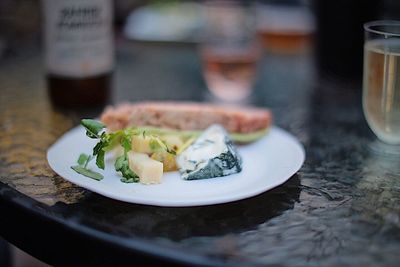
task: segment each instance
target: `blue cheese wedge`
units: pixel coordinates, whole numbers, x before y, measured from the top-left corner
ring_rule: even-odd
[[[219,125],[213,125],[208,128],[185,150],[181,154],[177,156],[177,162],[182,178],[186,180],[193,180],[211,178],[225,176],[240,172],[242,169],[242,160],[224,128]]]

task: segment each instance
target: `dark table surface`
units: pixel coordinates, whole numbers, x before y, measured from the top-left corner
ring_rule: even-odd
[[[65,132],[79,123],[81,117],[98,115],[99,110],[73,111],[58,111],[52,107],[47,97],[41,53],[34,47],[13,53],[0,60],[0,236],[42,260],[55,265],[108,265],[170,262],[179,265],[207,265],[338,266],[398,266],[400,259],[400,159],[372,152],[370,148],[376,140],[364,120],[361,105],[361,83],[344,81],[328,75],[323,79],[319,76],[311,53],[292,55],[277,55],[266,53],[259,67],[259,77],[249,104],[271,108],[275,116],[275,124],[289,131],[301,141],[306,151],[306,161],[300,170],[285,184],[258,196],[236,202],[211,206],[180,208],[164,208],[119,202],[75,186],[54,173],[46,163],[46,149]],[[195,47],[187,45],[148,44],[119,41],[117,45],[117,65],[114,77],[113,102],[136,101],[147,99],[169,99],[211,101],[202,78],[200,62]]]

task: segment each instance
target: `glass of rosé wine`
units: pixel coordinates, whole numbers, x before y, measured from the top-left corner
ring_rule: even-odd
[[[260,50],[257,40],[254,17],[252,14],[252,7],[237,1],[210,1],[205,3],[205,13],[206,19],[204,27],[204,32],[200,48],[204,77],[208,88],[211,93],[219,99],[226,102],[239,102],[244,100],[250,96],[256,76],[257,64],[260,57]]]

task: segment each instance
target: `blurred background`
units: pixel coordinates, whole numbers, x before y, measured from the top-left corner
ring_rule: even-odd
[[[400,2],[395,0],[337,1],[299,0],[260,0],[258,1],[236,1],[247,7],[251,17],[254,29],[264,53],[292,54],[312,51],[317,57],[319,69],[348,78],[360,77],[361,70],[363,33],[361,26],[365,21],[375,19],[398,19],[400,12]],[[145,42],[199,44],[204,37],[203,30],[212,19],[207,7],[210,3],[222,1],[203,1],[155,0],[151,1],[139,0],[113,0],[113,22],[116,40],[123,38],[128,40]],[[40,0],[1,0],[0,5],[0,57],[6,57],[15,54],[26,46],[33,46],[38,49],[42,49],[43,9]],[[316,48],[311,51],[310,47]]]
[[[359,65],[361,61],[363,32],[361,26],[365,21],[375,19],[398,19],[400,12],[400,2],[395,0],[335,1],[301,0],[261,0],[257,1],[235,1],[249,7],[255,28],[265,52],[280,53],[293,53],[304,52],[312,45],[316,45],[315,51],[319,61],[319,66],[328,71],[342,75],[352,77],[360,75]],[[207,10],[207,5],[215,1],[155,0],[151,1],[139,0],[113,0],[114,14],[113,22],[116,40],[122,38],[134,41],[195,44],[201,42],[202,37],[202,30],[205,26],[210,14]],[[36,46],[38,50],[43,48],[42,44],[43,14],[40,0],[1,0],[0,5],[0,58],[15,54],[25,46]],[[338,53],[346,53],[339,58],[347,58],[346,64],[338,62]],[[324,53],[328,49],[332,53]]]
[[[268,103],[268,88],[282,89],[282,94],[296,94],[295,90],[309,90],[319,79],[329,83],[330,79],[350,81],[360,85],[362,76],[363,36],[362,24],[367,21],[379,19],[400,19],[400,0],[373,1],[339,0],[219,1],[137,0],[114,0],[112,25],[114,37],[117,71],[113,71],[115,78],[111,88],[112,102],[130,101],[148,99],[177,99],[253,105],[266,102],[275,110],[288,108],[279,102],[279,95],[274,97],[275,102]],[[0,0],[0,74],[7,66],[8,60],[18,58],[22,61],[44,55],[43,33],[44,1],[34,0]],[[151,69],[157,67],[154,63],[158,60],[174,62],[177,54],[159,53],[153,51],[163,51],[164,47],[173,47],[174,51],[181,51],[178,61],[191,66],[190,74],[180,78],[185,82],[198,89],[196,93],[182,89],[180,96],[169,96],[167,87],[153,88],[154,80],[151,74]],[[0,239],[0,266],[40,266],[41,263],[31,259],[27,255]],[[172,68],[165,71],[165,76],[157,77],[167,84],[179,87],[173,76],[189,72],[171,63]],[[135,99],[128,93],[133,84],[117,78],[135,73],[134,77],[146,77],[133,81],[140,92],[135,94]],[[132,63],[130,70],[117,68],[128,60],[135,60],[135,58],[146,57],[140,61],[147,63],[139,66]],[[119,51],[132,49],[133,57],[128,59],[119,56]],[[42,74],[40,78],[44,83],[47,73],[44,63],[39,67]],[[192,50],[196,50],[196,57],[192,57]],[[157,47],[149,52],[148,46]],[[5,88],[0,88],[0,97]],[[167,57],[154,60],[158,56]]]

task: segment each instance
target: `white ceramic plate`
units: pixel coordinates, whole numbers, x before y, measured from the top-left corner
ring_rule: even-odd
[[[98,181],[88,178],[76,173],[69,167],[76,165],[76,161],[81,152],[90,154],[97,140],[87,138],[83,127],[76,127],[68,132],[49,148],[47,158],[52,169],[67,180],[82,187],[110,198],[132,203],[160,206],[197,206],[224,203],[247,198],[257,195],[280,185],[286,181],[299,170],[305,159],[305,153],[303,147],[292,135],[277,127],[272,127],[267,135],[259,141],[243,146],[238,146],[238,150],[243,159],[243,169],[241,173],[223,177],[190,181],[182,180],[178,172],[164,173],[162,184],[152,185],[145,185],[137,183],[126,184],[120,181],[121,176],[115,172],[112,158],[106,158],[106,171],[98,170],[93,161],[89,164],[90,168],[103,174],[105,179]]]

